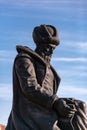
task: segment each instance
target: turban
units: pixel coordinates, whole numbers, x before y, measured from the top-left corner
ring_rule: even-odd
[[[60,42],[58,37],[58,33],[55,27],[51,25],[47,25],[43,24],[45,25],[41,25],[34,28],[33,33],[33,39],[36,44],[36,45],[43,44],[48,44],[59,45]]]

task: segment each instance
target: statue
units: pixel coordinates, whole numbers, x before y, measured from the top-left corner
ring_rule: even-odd
[[[60,78],[53,67],[50,65],[50,61],[52,56],[52,54],[57,45],[59,45],[60,41],[59,40],[57,31],[55,27],[51,25],[41,25],[36,27],[35,27],[33,31],[33,38],[36,45],[36,47],[35,51],[34,51],[27,47],[23,46],[18,46],[16,47],[18,54],[15,59],[14,61],[13,72],[13,103],[12,108],[8,121],[6,128],[6,130],[87,130],[87,118],[85,110],[86,106],[86,104],[82,101],[77,100],[72,98],[59,98],[56,94],[60,82]]]

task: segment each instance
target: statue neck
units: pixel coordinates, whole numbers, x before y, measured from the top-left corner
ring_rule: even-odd
[[[41,56],[45,61],[45,62],[49,64],[51,59],[51,53],[48,57],[48,54],[47,56],[43,48],[41,47],[42,48],[38,47],[35,49],[35,52]]]

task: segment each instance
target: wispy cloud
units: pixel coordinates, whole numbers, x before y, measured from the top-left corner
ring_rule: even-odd
[[[65,86],[67,85],[63,86],[60,88],[60,94],[71,94],[69,95],[73,94],[71,95],[77,95],[75,94],[80,95],[87,95],[87,88],[83,88],[74,86]]]
[[[12,98],[12,85],[10,84],[0,84],[0,99],[7,100],[11,100]]]
[[[77,70],[79,69],[74,69],[71,65],[71,69],[70,67],[66,69],[64,68],[58,70],[56,71],[60,72],[60,75],[64,77],[75,79],[76,82],[76,79],[74,78],[80,78],[85,81],[83,82],[86,83],[87,83],[87,81],[85,80],[87,77],[87,69],[85,70],[84,68],[83,70],[81,69]],[[80,80],[79,83],[81,82]],[[84,78],[85,78],[85,79],[84,80]]]
[[[0,0],[0,3],[7,3],[5,2],[9,3],[7,2],[12,3],[21,3],[21,1],[24,3],[32,3],[32,4],[36,3],[34,4],[38,3],[36,4],[40,3],[44,4],[45,3],[52,3],[50,4],[57,3],[62,3],[67,4],[68,3],[79,4],[83,3],[84,0],[83,1],[81,0],[78,1],[80,2],[73,0],[74,1],[66,0],[67,1],[63,0],[60,1],[56,0],[52,1],[54,0],[43,0],[45,1],[37,0],[38,1],[30,0],[25,0],[27,1],[21,0],[14,0],[16,1],[13,0],[13,2],[10,0],[4,1],[6,0],[1,1],[3,0]]]
[[[64,57],[58,58],[54,57],[53,56],[52,61],[56,61],[67,62],[87,62],[87,58],[82,57],[84,58],[72,58]]]
[[[64,85],[62,87],[62,84],[59,88],[58,95],[61,97],[67,97],[65,98],[69,97],[72,98],[70,97],[78,99],[83,100],[87,103],[87,99],[86,101],[87,97],[87,88],[83,88],[76,86],[70,86],[66,85],[68,86]]]
[[[47,0],[42,1],[38,0],[37,1],[31,0],[25,0],[27,1],[22,0],[18,0],[14,1],[8,0],[7,1],[3,0],[4,1],[0,1],[0,4],[4,5],[8,5],[19,6],[25,7],[26,6],[31,6],[40,7],[41,4],[41,8],[43,4],[44,5],[48,4],[46,5],[54,3],[59,3],[55,0],[54,2],[49,0],[45,1]],[[44,6],[43,5],[43,7],[44,7]]]
[[[12,62],[16,53],[15,51],[11,51],[7,50],[9,51],[5,50],[0,50],[0,62]]]
[[[53,0],[44,0],[45,1],[37,0],[37,1],[34,1],[34,0],[26,0],[25,2],[24,0],[16,0],[15,1],[14,0],[12,1],[12,0],[6,0],[6,1],[4,0],[2,1],[2,0],[0,0],[0,5],[12,5],[13,6],[29,7],[30,6],[30,7],[33,6],[33,7],[39,7],[39,8],[49,8],[49,9],[52,9],[52,8],[55,9],[55,6],[57,7],[58,6],[58,8],[56,8],[57,9],[61,8],[63,6],[63,7],[66,7],[67,4],[71,5],[71,4],[78,5],[77,7],[81,6],[82,7],[81,4],[85,3],[83,1],[85,0],[82,1],[82,0],[79,0],[79,2],[78,1],[75,1],[75,0],[71,1],[70,0],[64,1],[64,0],[61,0],[61,1],[55,0],[53,1]],[[55,6],[52,5],[55,5]],[[50,6],[49,6],[50,5]],[[58,6],[59,5],[59,6]],[[60,6],[61,5],[61,6]],[[64,6],[63,5],[64,5]],[[67,9],[67,8],[66,9]]]
[[[0,57],[6,57],[13,56],[15,53],[15,51],[7,50],[0,50]]]
[[[72,48],[73,47],[82,49],[86,49],[87,47],[87,42],[80,42],[82,41],[77,42],[73,41],[74,42],[69,41],[67,42],[65,42],[64,45],[67,46],[71,47]]]

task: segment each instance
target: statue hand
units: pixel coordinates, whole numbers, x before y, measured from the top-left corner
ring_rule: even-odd
[[[58,116],[63,117],[69,118],[70,117],[74,114],[76,110],[73,104],[66,104],[66,103],[63,99],[59,98],[61,99],[56,100],[54,104],[54,108],[56,111],[58,115]]]

